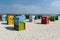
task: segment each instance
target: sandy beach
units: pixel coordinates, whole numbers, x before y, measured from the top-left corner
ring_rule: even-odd
[[[0,40],[60,40],[60,19],[57,21],[53,22],[49,22],[49,24],[40,24],[41,21],[40,20],[36,20],[36,22],[34,23],[26,21],[28,22],[24,22],[26,23],[26,29],[21,31],[18,31],[14,30],[14,25],[1,24],[3,23],[0,21]]]

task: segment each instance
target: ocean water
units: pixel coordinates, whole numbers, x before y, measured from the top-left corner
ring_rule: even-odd
[[[59,17],[60,19],[60,16],[58,16]]]

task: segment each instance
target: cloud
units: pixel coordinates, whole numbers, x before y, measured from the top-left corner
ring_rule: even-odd
[[[25,13],[40,13],[42,9],[43,8],[41,8],[37,6],[29,5],[25,5],[15,4],[13,5],[16,9],[17,7],[17,10],[19,10]]]
[[[56,7],[60,7],[60,1],[54,1],[51,6]]]
[[[35,5],[27,5],[19,4],[15,3],[10,5],[0,5],[0,13],[21,13],[34,14],[60,14],[60,1],[54,0],[56,1],[51,2],[51,5],[50,3],[48,9],[47,7],[45,8],[38,5],[39,6]],[[48,0],[46,0],[46,1],[47,1]],[[44,4],[44,6],[45,6],[45,5]]]
[[[1,5],[0,9],[1,7],[0,11],[1,10],[0,12],[4,12],[15,13],[33,13],[31,14],[35,13],[33,14],[40,13],[43,9],[42,8],[37,6],[31,5],[25,5],[17,4],[13,4],[9,6],[7,5],[6,5],[2,7]]]
[[[50,5],[50,6],[48,10],[49,13],[58,14],[60,14],[60,0],[57,0],[53,1]]]

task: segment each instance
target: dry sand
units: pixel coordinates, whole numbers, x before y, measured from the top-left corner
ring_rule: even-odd
[[[46,24],[40,24],[40,20],[36,21],[35,23],[29,22],[25,22],[26,24],[26,30],[18,31],[14,30],[14,26],[12,25],[1,24],[1,21],[0,24],[0,40],[60,40],[60,18],[59,20],[54,22],[49,22],[51,23],[44,25]]]

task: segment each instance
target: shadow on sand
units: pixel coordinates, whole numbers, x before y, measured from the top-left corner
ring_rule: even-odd
[[[6,23],[0,23],[6,25],[8,24]]]
[[[30,21],[24,21],[27,22],[32,22]]]
[[[34,23],[37,24],[42,24],[40,23]]]
[[[8,29],[6,30],[16,31],[14,28],[14,27],[9,26],[4,28]]]
[[[39,24],[46,25],[46,24],[39,23],[35,23],[35,24]]]
[[[34,23],[37,24],[42,24],[40,23]]]

